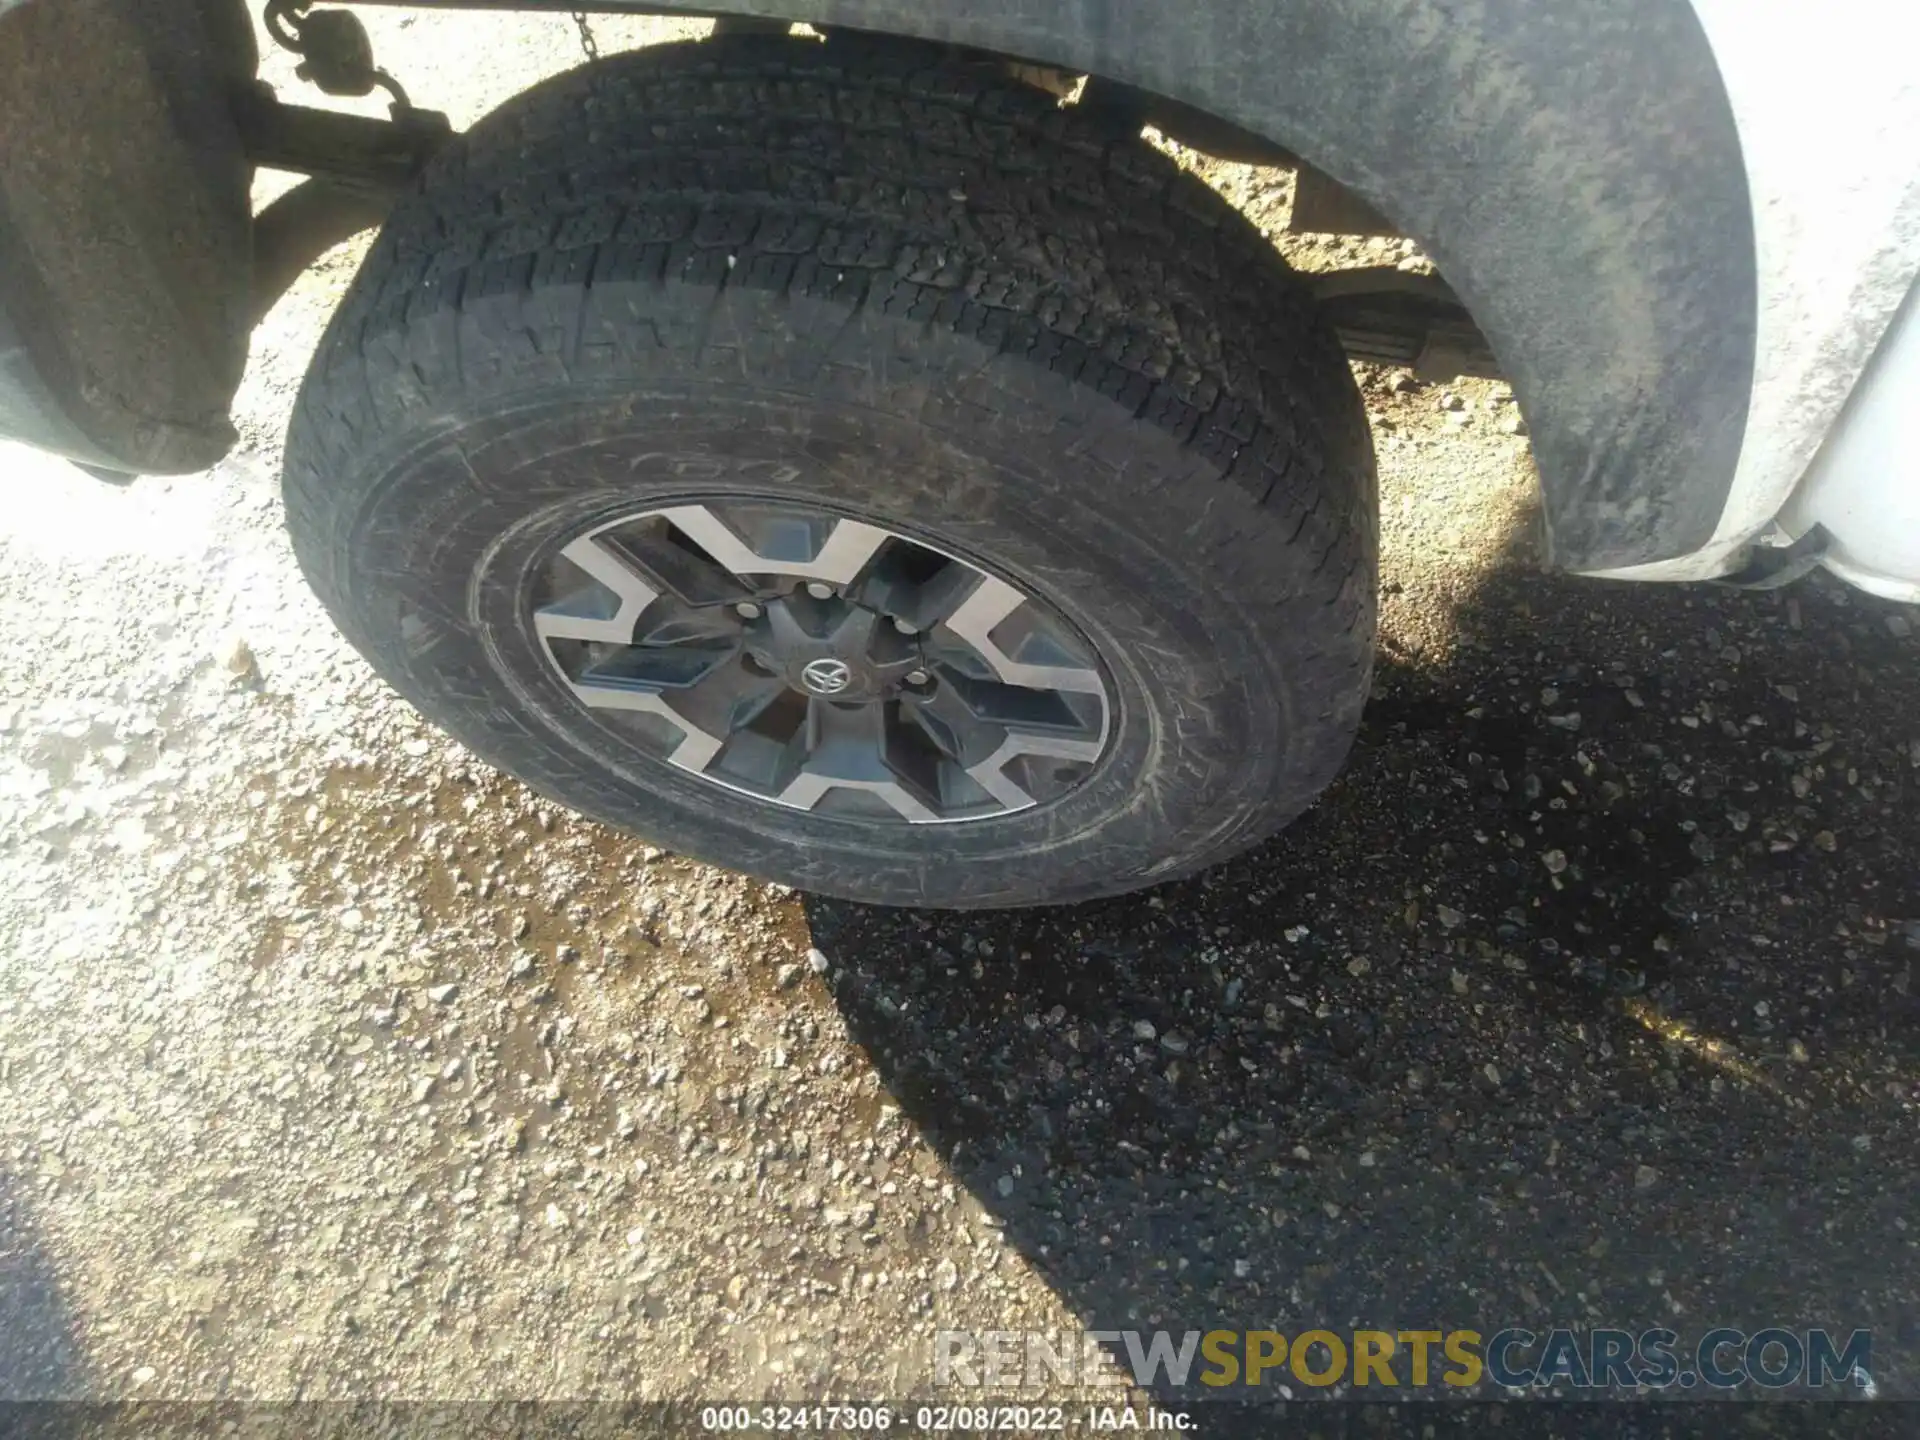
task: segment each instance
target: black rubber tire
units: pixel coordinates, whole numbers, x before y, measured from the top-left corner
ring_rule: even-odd
[[[906,44],[745,36],[633,52],[557,78],[510,102],[442,154],[395,211],[331,326],[300,394],[287,446],[287,515],[302,568],[343,631],[402,694],[478,753],[557,800],[690,856],[846,899],[965,908],[1083,900],[1195,871],[1266,836],[1306,807],[1344,761],[1369,682],[1375,619],[1376,507],[1371,437],[1343,354],[1269,245],[1210,190],[1142,142],[1114,135],[986,63]],[[557,534],[691,490],[796,497],[919,532],[1046,598],[1095,641],[1116,690],[1112,745],[1085,784],[1044,807],[955,825],[874,827],[781,808],[614,749],[537,653],[513,577]]]

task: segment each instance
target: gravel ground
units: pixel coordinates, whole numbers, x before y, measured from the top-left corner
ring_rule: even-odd
[[[1529,563],[1531,477],[1521,425],[1503,386],[1363,376],[1381,447],[1385,543],[1382,670],[1352,767],[1319,807],[1275,843],[1202,879],[1087,908],[968,917],[859,909],[697,867],[555,810],[429,730],[348,651],[302,586],[278,524],[277,449],[293,387],[355,254],[316,269],[262,327],[240,408],[243,448],[211,475],[109,488],[11,447],[0,568],[0,1396],[894,1396],[923,1388],[933,1330],[1369,1324],[1872,1327],[1881,1391],[1920,1396],[1920,1275],[1914,1226],[1920,939],[1920,618],[1818,579],[1770,596],[1544,578]],[[459,124],[577,54],[567,20],[372,16],[383,62]],[[1205,166],[1263,224],[1287,204],[1284,176]],[[607,49],[698,30],[665,22],[598,23]],[[1293,246],[1307,266],[1409,254],[1405,247]]]

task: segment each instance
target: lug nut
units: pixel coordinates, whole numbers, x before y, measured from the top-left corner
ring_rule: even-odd
[[[760,617],[763,612],[760,605],[751,601],[737,602],[734,608],[737,614],[744,619],[752,620]]]
[[[895,617],[892,622],[895,629],[901,634],[910,636],[918,633],[919,627],[904,618]]]
[[[819,581],[807,582],[806,589],[808,594],[816,599],[825,600],[833,597],[835,592],[832,586],[824,582]]]
[[[905,683],[914,686],[925,685],[929,679],[928,673],[924,670],[917,669],[905,675]]]

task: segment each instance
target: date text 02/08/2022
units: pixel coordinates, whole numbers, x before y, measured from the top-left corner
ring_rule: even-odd
[[[1185,1411],[1127,1405],[1094,1405],[1072,1408],[1056,1404],[942,1404],[910,1406],[863,1405],[729,1405],[701,1407],[700,1428],[709,1433],[840,1433],[852,1435],[883,1435],[897,1430],[904,1433],[984,1433],[1032,1434],[1068,1431],[1181,1433],[1192,1429],[1193,1421]]]

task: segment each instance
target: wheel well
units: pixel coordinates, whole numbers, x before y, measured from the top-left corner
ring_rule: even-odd
[[[1541,476],[1549,558],[1571,569],[1610,569],[1672,558],[1705,544],[1724,506],[1745,427],[1756,326],[1752,220],[1738,138],[1712,53],[1688,0],[1622,0],[1603,8],[1578,0],[1485,0],[1467,9],[1414,0],[1207,0],[1199,6],[1139,8],[1119,0],[978,0],[959,8],[918,0],[779,0],[772,6],[719,0],[700,9],[727,22],[776,20],[960,46],[1079,76],[1162,107],[1177,134],[1182,118],[1296,157],[1416,241],[1445,277],[1445,293],[1341,295],[1338,303],[1398,321],[1413,303],[1464,308],[1526,411]],[[432,8],[571,11],[574,0],[436,0]],[[664,13],[658,4],[589,0],[586,9],[609,14]]]
[[[311,176],[256,216],[253,312],[259,318],[319,255],[354,232],[379,225],[392,200],[452,133],[443,115],[399,106],[392,121],[381,121],[286,103],[262,85],[244,93],[235,110],[251,156],[259,165]],[[1288,150],[1193,106],[1102,76],[1085,75],[969,47],[952,49],[1003,64],[1014,78],[1053,95],[1126,138],[1150,131],[1210,159],[1288,170],[1295,178],[1287,227],[1290,231],[1385,237],[1402,233],[1363,198]],[[1304,277],[1351,358],[1411,368],[1422,379],[1445,380],[1462,375],[1499,378],[1498,361],[1465,307],[1438,275],[1382,265]],[[772,33],[789,28],[786,22],[724,16],[715,22],[714,34]],[[863,41],[884,43],[890,37],[862,35]]]

